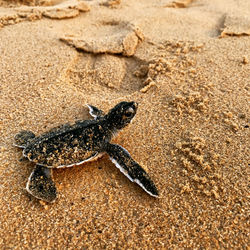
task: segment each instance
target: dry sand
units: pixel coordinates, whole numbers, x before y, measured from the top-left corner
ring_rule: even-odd
[[[250,2],[246,0],[210,0],[184,1],[156,0],[76,1],[0,1],[0,164],[0,249],[184,249],[249,249],[249,110],[250,54]],[[106,111],[121,100],[133,100],[139,102],[139,109],[133,123],[122,131],[114,141],[126,147],[133,157],[148,171],[161,193],[160,199],[151,198],[139,187],[128,180],[109,160],[107,155],[95,162],[73,168],[54,170],[54,177],[59,193],[58,198],[54,204],[43,203],[30,196],[24,189],[28,177],[34,166],[28,162],[20,162],[21,152],[12,146],[14,136],[20,129],[27,129],[39,134],[60,124],[90,117],[84,104],[88,103],[101,107]]]

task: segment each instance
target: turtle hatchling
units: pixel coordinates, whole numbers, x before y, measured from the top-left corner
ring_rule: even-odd
[[[57,194],[56,188],[52,176],[52,168],[72,167],[93,160],[107,152],[111,160],[120,171],[131,181],[136,183],[149,194],[154,197],[158,197],[159,193],[154,183],[146,172],[130,155],[126,149],[119,145],[110,143],[112,136],[131,122],[137,111],[138,104],[135,102],[120,102],[106,114],[101,110],[91,105],[87,105],[89,109],[89,113],[95,119],[89,120],[78,121],[71,125],[67,123],[51,130],[39,136],[35,136],[34,132],[28,131],[20,131],[15,137],[15,146],[23,149],[23,156],[30,161],[35,163],[35,167],[28,179],[26,186],[27,191],[36,198],[49,202],[53,202],[56,198]]]

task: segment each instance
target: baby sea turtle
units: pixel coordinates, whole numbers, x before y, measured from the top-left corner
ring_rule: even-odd
[[[35,197],[52,203],[56,198],[57,194],[56,187],[53,181],[51,169],[55,168],[70,167],[81,164],[85,162],[93,160],[104,153],[108,154],[111,160],[130,181],[135,182],[143,188],[146,192],[155,197],[158,197],[158,191],[155,185],[143,168],[136,162],[132,158],[126,149],[119,145],[110,143],[112,136],[129,124],[136,113],[138,104],[134,102],[120,102],[106,114],[101,110],[88,104],[89,112],[94,118],[94,120],[77,121],[74,125],[65,124],[39,136],[35,136],[34,132],[28,131],[20,131],[15,137],[15,146],[23,148],[23,156],[36,164],[35,168],[28,179],[26,186],[27,191]]]

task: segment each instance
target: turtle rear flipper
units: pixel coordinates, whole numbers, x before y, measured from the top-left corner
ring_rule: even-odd
[[[89,109],[89,114],[96,120],[100,119],[101,118],[105,115],[103,111],[94,106],[87,104],[86,105]]]
[[[28,142],[34,138],[35,138],[35,134],[34,133],[30,131],[23,130],[21,131],[14,137],[15,141],[14,146],[20,147],[21,148],[25,148]]]
[[[37,198],[48,202],[52,202],[56,199],[57,193],[55,185],[52,179],[51,173],[51,169],[41,166],[37,165],[31,174],[26,185],[26,190],[32,195]]]
[[[106,150],[106,151],[109,155],[111,160],[115,165],[125,176],[129,178],[129,180],[136,183],[143,188],[146,192],[152,196],[157,197],[159,196],[159,193],[154,183],[146,172],[138,163],[134,161],[126,149],[125,149],[119,145],[113,144],[108,144]]]

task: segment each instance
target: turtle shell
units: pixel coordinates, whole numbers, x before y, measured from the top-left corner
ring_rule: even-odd
[[[79,121],[72,125],[66,124],[58,128],[52,130],[42,135],[31,140],[26,146],[23,151],[23,155],[36,164],[50,168],[54,168],[67,167],[82,164],[82,163],[93,159],[101,152],[102,153],[105,143],[111,139],[111,135],[109,135],[108,130],[105,130],[101,122],[90,120],[86,121]]]

